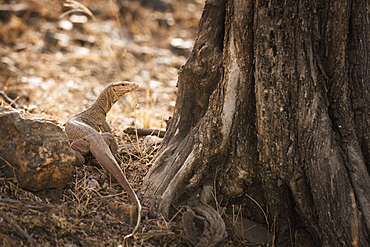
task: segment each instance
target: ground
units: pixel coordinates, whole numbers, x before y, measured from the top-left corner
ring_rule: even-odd
[[[176,99],[177,70],[185,63],[194,42],[197,26],[204,4],[203,0],[174,0],[170,1],[150,0],[90,0],[65,2],[56,0],[0,0],[0,90],[13,99],[27,118],[49,120],[62,127],[69,117],[87,108],[108,83],[123,80],[134,81],[140,84],[139,89],[124,96],[113,108],[107,118],[120,145],[119,157],[130,182],[139,195],[142,179],[150,168],[151,163],[159,144],[146,145],[143,137],[125,134],[123,130],[128,126],[166,129],[166,121],[172,114]],[[146,214],[143,218],[139,233],[126,241],[122,238],[134,228],[119,217],[119,206],[129,202],[126,193],[92,160],[83,166],[75,168],[75,175],[65,189],[30,192],[19,188],[15,180],[0,178],[0,245],[5,246],[124,246],[187,246],[178,216],[170,220],[161,217],[153,218]],[[0,99],[1,106],[8,104]]]
[[[30,118],[47,119],[62,127],[70,116],[83,110],[90,105],[106,85],[111,82],[125,80],[139,82],[140,88],[117,102],[108,116],[108,120],[120,145],[120,156],[129,181],[137,192],[140,188],[143,177],[149,169],[157,147],[144,145],[143,138],[125,134],[122,130],[129,126],[159,128],[166,128],[165,120],[171,116],[176,98],[177,72],[191,50],[202,9],[203,1],[172,1],[170,5],[160,1],[92,1],[71,2],[72,6],[63,6],[63,1],[24,0],[20,1],[0,1],[0,80],[1,90],[14,99],[24,115]],[[144,217],[138,235],[124,243],[123,236],[129,233],[133,227],[121,220],[114,206],[121,202],[129,202],[125,192],[99,167],[90,162],[77,168],[73,179],[64,190],[50,190],[33,193],[21,189],[14,180],[1,179],[0,196],[1,219],[0,241],[2,246],[42,245],[47,246],[96,246],[125,244],[146,246],[181,245],[187,243],[181,237],[181,228],[176,222]]]

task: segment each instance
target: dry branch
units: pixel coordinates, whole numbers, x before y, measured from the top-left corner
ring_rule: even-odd
[[[129,127],[124,130],[124,133],[131,134],[136,134],[139,136],[154,135],[159,137],[162,138],[165,136],[166,131],[157,129],[145,128],[139,128]]]
[[[2,96],[2,97],[6,103],[7,103],[12,107],[16,109],[20,108],[19,107],[15,102],[15,100],[12,100],[8,95],[3,92],[5,91],[0,90],[0,96]]]

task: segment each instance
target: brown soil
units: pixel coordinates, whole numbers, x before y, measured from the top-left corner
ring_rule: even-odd
[[[150,167],[158,145],[146,146],[142,137],[122,133],[127,126],[154,128],[166,128],[165,120],[171,116],[176,98],[176,86],[178,69],[184,64],[193,44],[204,2],[200,0],[175,0],[169,1],[141,0],[82,0],[82,5],[63,6],[64,0],[0,0],[0,90],[13,99],[26,117],[51,120],[62,127],[69,117],[87,108],[108,83],[122,80],[137,81],[140,85],[140,89],[126,95],[116,104],[108,115],[108,121],[113,128],[120,146],[120,158],[129,181],[140,195],[141,182]],[[64,190],[50,190],[32,193],[19,188],[16,181],[0,177],[0,246],[188,246],[182,232],[181,224],[177,217],[167,220],[162,217],[151,218],[147,215],[143,217],[139,233],[125,242],[122,238],[134,228],[122,220],[111,205],[122,202],[129,203],[126,193],[92,160],[81,167],[77,167],[73,179]],[[7,104],[0,98],[0,105]],[[243,241],[236,241],[241,246]]]

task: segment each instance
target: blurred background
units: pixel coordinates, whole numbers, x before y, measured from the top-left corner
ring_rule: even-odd
[[[136,92],[127,94],[116,105],[108,116],[108,122],[116,129],[122,129],[129,125],[138,127],[165,128],[165,121],[172,113],[176,99],[178,69],[184,64],[193,46],[199,20],[202,12],[204,0],[85,0],[77,1],[41,0],[0,0],[0,89],[17,103],[19,107],[32,117],[48,119],[62,125],[70,116],[79,112],[90,106],[102,90],[108,83],[122,80],[135,81],[141,86]],[[0,104],[7,105],[2,100],[0,96]]]

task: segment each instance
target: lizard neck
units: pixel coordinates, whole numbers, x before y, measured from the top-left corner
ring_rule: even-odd
[[[110,110],[113,105],[117,100],[114,94],[111,89],[111,87],[107,87],[99,96],[91,107],[90,109],[97,113],[98,112],[103,114],[106,115]]]

